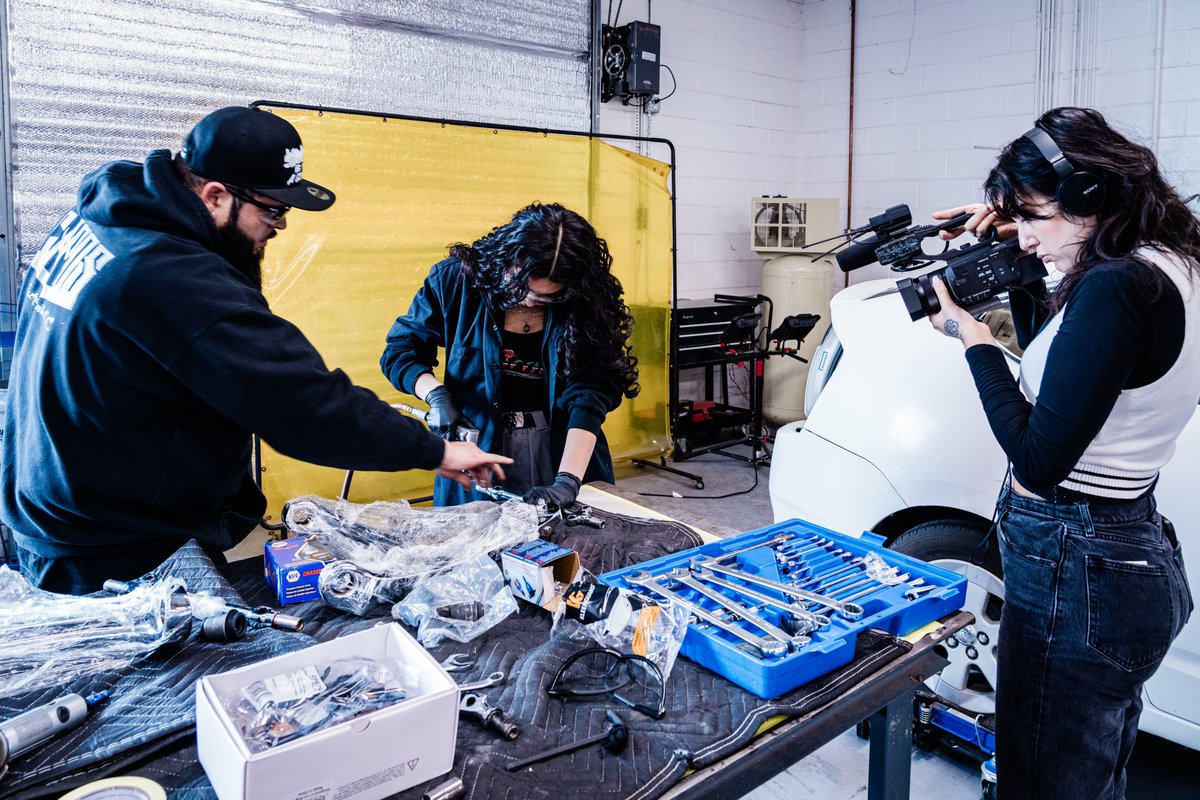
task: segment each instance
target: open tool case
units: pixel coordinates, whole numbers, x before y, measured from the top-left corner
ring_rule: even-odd
[[[607,573],[600,579],[660,602],[667,596],[637,582],[649,575],[664,588],[726,623],[770,643],[777,653],[767,653],[694,613],[681,653],[762,698],[774,698],[853,660],[856,635],[870,627],[901,636],[961,608],[966,597],[966,579],[952,572],[884,548],[882,537],[865,532],[861,538],[848,537],[798,519],[788,521]],[[759,627],[682,580],[696,581],[776,628],[793,631],[793,614],[765,603],[764,596],[800,605],[829,621],[781,647]],[[842,612],[727,574],[716,574],[717,579],[744,589],[745,593],[707,580],[715,574],[703,566],[705,558],[715,558],[720,569],[731,570],[859,605],[862,616]],[[887,585],[869,580],[863,561],[871,553],[882,559],[903,582]]]

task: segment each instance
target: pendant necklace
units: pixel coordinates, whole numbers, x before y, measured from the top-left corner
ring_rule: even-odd
[[[525,307],[519,306],[518,309],[523,321],[522,333],[529,333],[531,329],[529,321],[529,315],[531,311]]]

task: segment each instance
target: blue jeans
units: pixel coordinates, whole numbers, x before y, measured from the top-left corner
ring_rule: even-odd
[[[1006,592],[998,641],[997,715],[998,797],[1026,800],[1122,800],[1125,790],[1125,769],[1136,737],[1143,683],[1153,675],[1193,608],[1179,547],[1167,538],[1152,494],[1131,502],[1059,504],[1018,495],[1005,487],[998,502],[998,523]]]

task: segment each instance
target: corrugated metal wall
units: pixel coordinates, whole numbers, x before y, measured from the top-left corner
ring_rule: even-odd
[[[81,176],[114,157],[139,160],[154,147],[176,147],[194,121],[215,108],[260,99],[412,115],[586,131],[590,121],[590,0],[201,0],[191,3],[126,0],[0,0],[9,34],[14,230],[19,260],[27,265],[54,222],[71,205]]]

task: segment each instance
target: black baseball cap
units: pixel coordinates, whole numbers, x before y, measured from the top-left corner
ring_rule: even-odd
[[[186,136],[179,155],[195,172],[208,179],[254,191],[280,203],[304,210],[321,211],[332,205],[335,199],[334,192],[302,178],[303,149],[299,134],[289,122],[267,111],[234,105],[214,111],[198,122]]]

